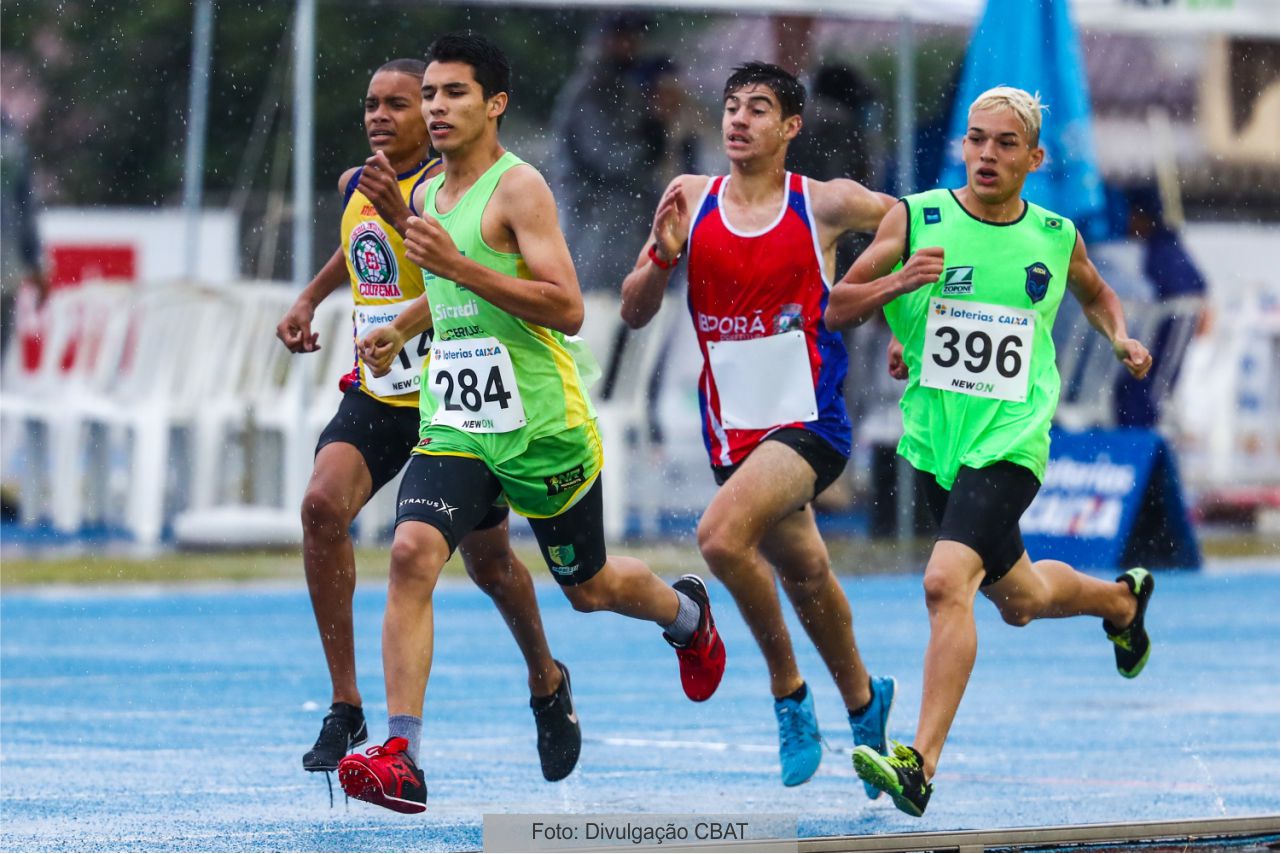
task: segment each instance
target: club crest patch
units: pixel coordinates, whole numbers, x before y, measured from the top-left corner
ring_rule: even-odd
[[[398,267],[396,257],[386,234],[377,222],[364,222],[353,229],[350,238],[350,258],[360,284],[362,295],[371,297],[394,298],[401,296],[398,284]]]
[[[1047,265],[1042,262],[1035,262],[1025,268],[1026,274],[1025,288],[1026,292],[1033,303],[1040,302],[1047,294],[1052,275]]]
[[[553,545],[548,547],[548,556],[552,563],[551,569],[558,574],[570,574],[578,569],[574,545]]]

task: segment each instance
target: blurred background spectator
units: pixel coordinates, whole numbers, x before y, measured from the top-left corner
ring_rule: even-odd
[[[616,291],[635,260],[617,248],[641,244],[648,229],[653,195],[662,188],[655,171],[663,159],[668,142],[664,115],[671,98],[655,96],[647,87],[646,67],[642,61],[643,42],[653,18],[641,12],[620,12],[603,15],[596,36],[586,43],[579,67],[558,95],[551,130],[557,146],[555,161],[556,189],[565,231],[583,291]]]
[[[38,304],[43,302],[48,289],[42,266],[41,248],[37,227],[37,205],[32,191],[29,153],[21,131],[6,113],[0,112],[0,219],[6,236],[0,242],[0,352],[8,354],[15,329],[15,308],[19,290],[26,283],[35,288]]]
[[[642,63],[639,72],[640,86],[646,94],[650,117],[662,128],[662,138],[657,161],[654,165],[652,183],[661,192],[672,179],[681,174],[698,172],[698,139],[706,118],[689,99],[680,75],[681,68],[670,56],[661,56]]]
[[[842,177],[852,179],[874,189],[880,189],[879,163],[884,149],[880,131],[884,116],[879,93],[856,68],[840,62],[830,61],[819,65],[809,86],[809,97],[803,116],[803,131],[789,149],[789,169],[823,181]]]
[[[1141,243],[1143,275],[1151,289],[1151,298],[1160,303],[1186,297],[1205,298],[1207,290],[1206,282],[1185,246],[1179,233],[1166,222],[1159,192],[1154,186],[1147,185],[1128,190],[1129,233]],[[1168,383],[1158,389],[1154,383],[1136,381],[1127,373],[1116,378],[1114,392],[1116,426],[1149,428],[1157,425],[1161,408],[1161,393],[1170,389],[1176,381],[1186,342],[1173,335],[1176,318],[1170,317],[1161,321],[1149,346],[1155,365],[1162,365],[1162,372],[1168,376]]]
[[[5,112],[0,112],[0,224],[6,234],[0,242],[0,359],[21,359],[20,348],[15,340],[18,293],[23,286],[34,286],[37,306],[42,304],[49,288],[42,267],[41,248],[37,227],[37,208],[31,185],[29,153],[20,130]],[[0,517],[10,522],[18,517],[16,486],[6,480],[0,484]]]

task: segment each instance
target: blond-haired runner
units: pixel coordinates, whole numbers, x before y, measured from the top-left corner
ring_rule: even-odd
[[[972,605],[979,590],[994,603],[1007,623],[1020,627],[1036,619],[1091,615],[1102,618],[1121,674],[1132,679],[1144,667],[1150,646],[1143,619],[1154,584],[1148,571],[1134,568],[1108,583],[1053,560],[1029,560],[1017,523],[1038,490],[1048,461],[1050,424],[1058,401],[1059,383],[1051,331],[1063,295],[1070,290],[1093,327],[1108,339],[1118,360],[1138,379],[1152,367],[1147,348],[1128,335],[1120,300],[1095,269],[1072,221],[1022,199],[1024,181],[1045,159],[1039,140],[1042,107],[1037,96],[1001,86],[982,94],[971,106],[963,150],[968,183],[958,190],[938,189],[906,197],[884,219],[873,242],[833,291],[825,317],[833,328],[854,327],[882,307],[898,343],[890,349],[891,372],[907,381],[901,404],[905,431],[897,450],[918,472],[920,489],[940,527],[925,571],[924,588],[930,623],[919,720],[912,746],[896,744],[890,756],[859,746],[852,757],[858,773],[867,782],[889,793],[900,810],[919,817],[927,807],[936,767],[975,660],[978,645]]]

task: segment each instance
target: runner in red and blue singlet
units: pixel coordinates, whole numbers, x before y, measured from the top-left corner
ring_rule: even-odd
[[[779,730],[782,783],[791,787],[808,781],[820,765],[822,750],[813,697],[799,671],[776,591],[776,574],[841,694],[855,744],[883,745],[894,691],[893,678],[869,676],[855,644],[850,606],[834,574],[811,507],[812,499],[841,475],[850,454],[851,428],[841,392],[848,359],[842,340],[823,325],[838,238],[847,231],[873,231],[894,201],[849,180],[814,181],[785,171],[787,145],[800,132],[805,90],[796,78],[774,65],[750,62],[734,71],[725,86],[722,134],[731,174],[721,178],[687,174],[674,180],[658,205],[652,235],[623,285],[622,317],[633,329],[647,324],[659,309],[668,280],[683,251],[689,252],[689,306],[704,358],[699,390],[704,434],[715,479],[721,487],[699,523],[698,540],[704,560],[733,595],[766,660]]]

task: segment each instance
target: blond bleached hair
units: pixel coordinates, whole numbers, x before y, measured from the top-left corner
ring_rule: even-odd
[[[969,112],[989,110],[1007,110],[1013,113],[1023,125],[1030,147],[1037,148],[1042,124],[1042,113],[1049,110],[1048,106],[1042,103],[1039,92],[1034,94],[1018,88],[1003,85],[989,89],[978,96],[969,107]]]

